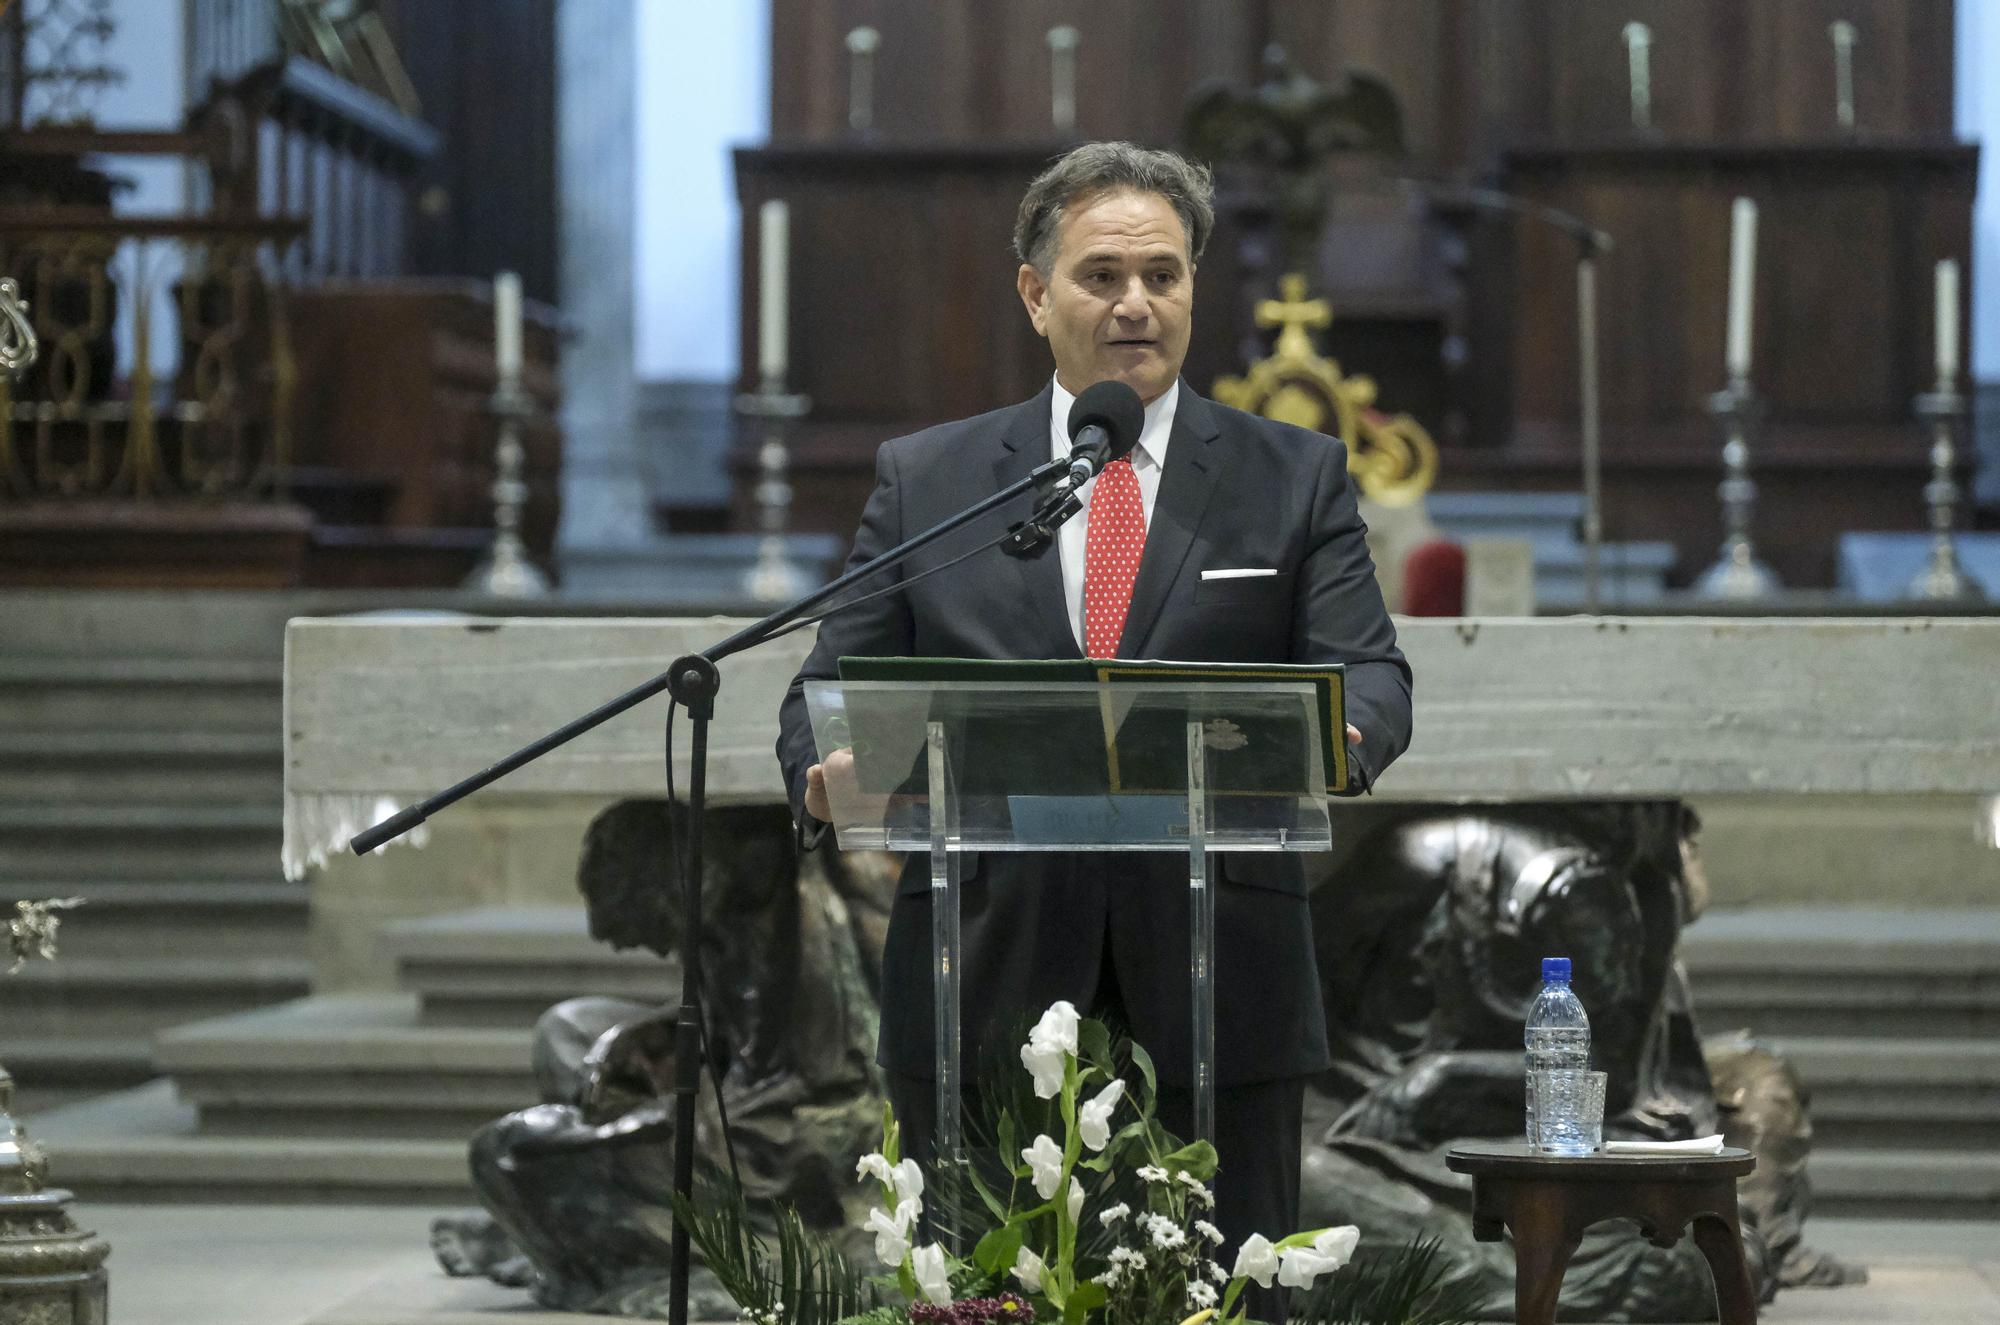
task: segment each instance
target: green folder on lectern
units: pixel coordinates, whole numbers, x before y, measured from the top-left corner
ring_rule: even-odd
[[[837,664],[841,681],[966,682],[999,686],[1060,682],[1142,686],[1156,683],[1180,688],[1206,681],[1238,684],[1263,680],[1311,683],[1319,697],[1321,757],[1331,795],[1349,788],[1343,668],[1340,664],[1285,664],[1135,660],[1005,660],[911,657],[842,657]],[[1070,790],[1069,783],[1137,794],[1169,792],[1185,786],[1185,710],[1179,703],[1151,711],[1140,696],[1115,713],[1107,699],[1100,730],[1042,731],[1032,748],[1052,794]],[[1217,782],[1245,794],[1291,788],[1285,772],[1297,766],[1299,750],[1284,748],[1297,739],[1295,726],[1220,714],[1210,754],[1221,772]]]

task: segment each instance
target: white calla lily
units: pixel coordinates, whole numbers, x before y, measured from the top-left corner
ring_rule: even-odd
[[[1078,1052],[1080,1019],[1076,1008],[1067,1001],[1058,1001],[1050,1006],[1030,1033],[1030,1044],[1039,1043],[1052,1045],[1071,1055]]]
[[[924,1181],[921,1169],[914,1159],[906,1158],[894,1167],[888,1180],[894,1189],[899,1202],[920,1199],[924,1190]]]
[[[939,1244],[932,1245],[915,1248],[911,1253],[912,1271],[920,1292],[932,1305],[947,1306],[952,1302],[944,1251]]]
[[[1287,1248],[1281,1251],[1278,1279],[1281,1286],[1292,1288],[1310,1288],[1319,1276],[1337,1271],[1348,1262],[1359,1240],[1359,1231],[1357,1226],[1343,1226],[1322,1231],[1310,1246]]]
[[[911,1203],[905,1202],[893,1213],[878,1207],[870,1211],[866,1226],[874,1235],[876,1256],[885,1266],[900,1266],[911,1249],[909,1232],[917,1213]]]
[[[1121,1079],[1114,1079],[1092,1099],[1083,1103],[1079,1109],[1078,1128],[1080,1137],[1084,1145],[1094,1152],[1103,1150],[1109,1142],[1111,1133],[1110,1121],[1114,1110],[1125,1090],[1125,1082]]]
[[[1032,1075],[1035,1094],[1040,1099],[1053,1099],[1060,1093],[1063,1085],[1067,1059],[1060,1047],[1031,1041],[1020,1050],[1021,1062]]]
[[[1280,1258],[1276,1247],[1263,1234],[1252,1234],[1240,1248],[1232,1275],[1236,1278],[1248,1278],[1258,1283],[1260,1287],[1269,1288],[1280,1267]]]
[[[1067,1196],[1067,1217],[1071,1226],[1076,1226],[1085,1201],[1085,1192],[1079,1180],[1072,1175]]]
[[[1031,1249],[1022,1247],[1010,1272],[1029,1294],[1042,1292],[1044,1274],[1046,1267],[1042,1259]]]
[[[1058,1189],[1062,1178],[1063,1150],[1048,1134],[1040,1134],[1031,1146],[1021,1151],[1021,1159],[1031,1167],[1031,1179],[1037,1194],[1044,1200],[1053,1199]]]
[[[864,1155],[858,1160],[856,1168],[857,1182],[872,1177],[886,1186],[893,1184],[893,1170],[883,1154],[877,1152]]]

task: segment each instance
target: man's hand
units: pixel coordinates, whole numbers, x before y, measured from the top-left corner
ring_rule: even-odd
[[[833,817],[827,792],[827,779],[829,775],[851,781],[853,777],[853,757],[851,749],[843,748],[833,752],[823,764],[815,764],[807,770],[807,785],[804,801],[806,812],[824,822],[831,822]]]
[[[1346,728],[1346,735],[1347,743],[1351,746],[1357,746],[1362,743],[1362,735],[1354,725],[1348,724]]]

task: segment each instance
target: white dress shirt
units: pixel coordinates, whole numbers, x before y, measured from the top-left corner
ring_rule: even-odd
[[[1137,445],[1129,457],[1139,486],[1147,529],[1150,534],[1169,439],[1177,406],[1180,382],[1176,380],[1169,390],[1145,406],[1143,427]],[[1084,586],[1089,506],[1095,485],[1095,477],[1078,491],[1084,508],[1057,529],[1067,614],[1080,651],[1085,647]],[[1050,433],[1053,459],[1067,459],[1073,447],[1066,425],[1075,397],[1057,381],[1054,385]]]

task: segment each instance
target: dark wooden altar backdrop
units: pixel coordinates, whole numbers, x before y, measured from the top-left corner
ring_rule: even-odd
[[[744,212],[743,363],[755,362],[755,205],[776,196],[793,204],[791,384],[814,399],[797,437],[798,527],[849,533],[871,480],[873,448],[890,435],[1023,399],[1047,379],[1051,364],[1017,304],[1008,233],[1022,184],[1066,143],[1049,133],[1047,28],[1069,22],[1081,31],[1077,136],[1172,144],[1189,94],[1209,80],[1253,83],[1271,42],[1317,78],[1352,66],[1388,79],[1403,101],[1410,154],[1377,173],[1493,184],[1580,214],[1615,237],[1602,277],[1608,537],[1674,540],[1685,579],[1714,556],[1719,439],[1702,406],[1721,382],[1729,200],[1740,191],[1761,202],[1755,375],[1773,410],[1759,448],[1760,545],[1792,585],[1827,585],[1839,529],[1921,527],[1927,440],[1909,421],[1911,396],[1930,387],[1931,264],[1967,255],[1977,149],[1952,142],[1952,0],[1036,0],[774,0],[772,142],[736,156]],[[1543,228],[1474,219],[1458,232],[1391,190],[1330,231],[1317,270],[1339,320],[1323,342],[1348,370],[1377,377],[1388,409],[1410,409],[1445,445],[1443,488],[1576,489],[1574,279],[1568,250]],[[1202,267],[1188,377],[1200,388],[1241,367],[1261,278],[1245,268],[1240,221],[1250,201],[1224,187],[1217,233]],[[845,33],[863,22],[880,30],[873,132],[848,132]],[[1623,25],[1635,19],[1653,27],[1654,134],[1630,129]],[[1835,121],[1830,21],[1855,23],[1857,134],[1842,135]],[[737,455],[739,521],[749,516],[748,447]]]

